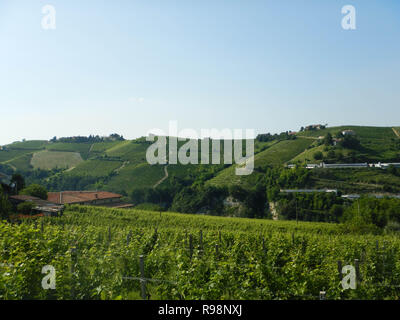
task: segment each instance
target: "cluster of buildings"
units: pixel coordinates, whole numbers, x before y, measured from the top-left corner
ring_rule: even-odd
[[[40,214],[46,216],[61,216],[64,210],[66,204],[90,205],[121,209],[122,208],[132,208],[133,205],[121,201],[122,195],[105,191],[65,191],[61,192],[48,192],[48,197],[46,201],[37,197],[26,195],[11,195],[8,197],[16,213],[19,204],[26,202],[33,203],[32,210],[35,215]],[[0,173],[0,184],[9,189],[10,182],[10,178]]]
[[[343,163],[329,164],[322,162],[323,163],[315,164],[306,164],[305,167],[307,169],[326,168],[333,169],[354,168],[374,168],[387,169],[391,166],[395,167],[396,168],[400,168],[400,163],[380,163],[382,162],[376,163]],[[294,168],[298,165],[294,164],[290,164],[286,166],[288,167],[286,168]]]

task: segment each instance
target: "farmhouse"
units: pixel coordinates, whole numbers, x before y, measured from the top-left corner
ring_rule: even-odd
[[[305,131],[314,130],[320,130],[325,128],[327,126],[325,126],[321,124],[313,124],[315,125],[310,125],[305,127]]]
[[[103,206],[115,208],[124,208],[133,207],[133,205],[124,203],[121,202],[122,195],[105,191],[64,191],[60,192],[48,192],[48,200],[55,203],[60,204],[73,204],[88,205]]]
[[[351,130],[344,130],[343,132],[342,130],[342,135],[344,136],[348,135],[346,136],[354,136],[356,134],[355,131]]]
[[[19,204],[25,202],[30,202],[34,204],[33,211],[44,214],[46,216],[58,216],[62,214],[64,207],[63,205],[59,205],[36,197],[25,195],[14,195],[9,197],[9,199],[15,210],[18,205]]]

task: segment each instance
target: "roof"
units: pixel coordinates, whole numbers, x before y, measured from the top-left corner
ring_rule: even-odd
[[[31,202],[37,207],[34,209],[39,210],[57,212],[61,210],[63,206],[41,199],[40,198],[28,195],[14,195],[9,197],[9,198],[12,202],[12,200],[19,202]]]
[[[28,195],[14,195],[9,197],[11,199],[22,201],[28,201],[41,200],[40,198]]]
[[[120,198],[123,196],[118,194],[105,191],[63,191],[61,192],[48,192],[48,201],[55,203],[62,204],[68,204],[88,202],[98,200],[111,199]]]

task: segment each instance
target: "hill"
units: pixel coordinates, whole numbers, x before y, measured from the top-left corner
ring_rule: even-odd
[[[218,187],[237,185],[249,189],[265,176],[266,168],[293,164],[302,165],[306,163],[333,162],[337,163],[360,162],[400,162],[400,148],[399,127],[340,126],[299,132],[295,135],[281,135],[266,141],[255,139],[255,161],[254,172],[248,176],[236,176],[235,171],[236,165],[168,165],[165,169],[160,165],[149,165],[146,160],[146,151],[150,144],[143,138],[132,140],[101,141],[84,139],[48,141],[30,141],[16,142],[6,146],[0,151],[0,170],[23,172],[29,182],[36,182],[44,184],[53,191],[97,188],[121,193],[127,195],[135,189],[150,188],[155,185],[160,188],[176,184],[177,179],[185,184],[198,183]],[[313,183],[317,187],[340,187],[346,192],[384,191],[384,186],[391,185],[396,188],[400,187],[399,177],[388,175],[386,171],[378,169],[354,169],[349,176],[349,171],[332,170],[312,171]],[[322,138],[329,133],[334,137],[343,130],[352,130],[359,142],[358,148],[349,148],[340,144],[325,146]],[[322,153],[322,158],[314,159],[317,152]],[[223,142],[220,155],[223,156]],[[186,142],[179,142],[180,146]]]

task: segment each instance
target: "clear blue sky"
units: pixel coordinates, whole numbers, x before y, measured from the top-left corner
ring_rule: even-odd
[[[303,125],[316,123],[391,126],[400,124],[400,0],[376,0],[341,1],[335,0],[247,0],[107,0],[55,0],[49,1],[27,0],[1,0],[0,5],[0,145],[23,139],[46,139],[63,136],[119,133],[128,138],[143,136],[152,128],[167,129],[169,120],[177,120],[179,128],[254,129],[258,132],[276,132],[299,129]],[[341,8],[348,3],[356,7],[357,30],[343,30]],[[56,10],[56,30],[42,30],[42,6],[52,4]]]

